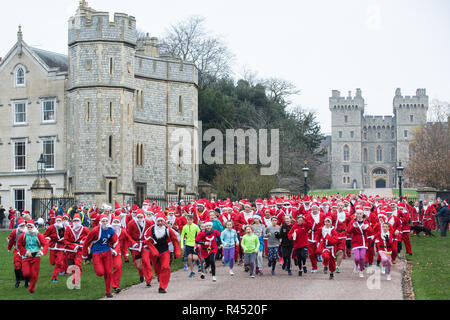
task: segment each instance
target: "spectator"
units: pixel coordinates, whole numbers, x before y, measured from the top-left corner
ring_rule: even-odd
[[[0,228],[3,228],[3,222],[6,216],[5,215],[5,208],[4,210],[3,205],[0,205]]]
[[[64,214],[64,210],[62,206],[62,205],[61,201],[58,206],[56,214],[57,216],[61,216],[61,218]]]
[[[444,237],[446,236],[447,229],[450,219],[450,210],[445,202],[440,199],[438,199],[438,204],[436,209],[437,213],[436,214],[436,218],[440,220],[439,221],[441,236]]]

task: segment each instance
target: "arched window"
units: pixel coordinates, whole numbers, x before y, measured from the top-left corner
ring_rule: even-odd
[[[373,173],[376,174],[383,175],[387,174],[386,170],[382,168],[379,168],[375,169]]]
[[[110,137],[109,135],[108,146],[108,150],[109,158],[112,159],[112,147],[113,139],[112,134]]]
[[[381,146],[378,146],[376,152],[376,158],[378,162],[381,162],[382,160],[382,150]]]
[[[392,148],[391,149],[391,161],[394,162],[396,161],[396,151],[394,147]]]
[[[16,85],[19,86],[24,86],[25,84],[25,72],[23,67],[19,67],[16,72]]]
[[[349,161],[350,155],[350,149],[346,144],[343,149],[343,160],[345,161]]]
[[[113,189],[112,182],[111,180],[108,184],[108,202],[111,203],[112,203],[112,191]]]

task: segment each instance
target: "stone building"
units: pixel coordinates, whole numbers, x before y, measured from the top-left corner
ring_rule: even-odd
[[[393,111],[394,115],[376,116],[365,115],[364,111],[365,107],[361,89],[356,89],[356,93],[353,98],[350,91],[348,97],[342,97],[339,91],[333,90],[332,95],[329,99],[329,106],[332,117],[332,125],[331,144],[329,161],[331,166],[332,188],[340,189],[388,188],[393,188],[397,186],[397,175],[396,168],[399,160],[406,167],[411,156],[409,147],[415,127],[425,123],[427,119],[428,99],[425,89],[417,89],[415,96],[402,96],[400,88],[396,90],[393,102]]]
[[[197,152],[194,132],[198,114],[198,71],[194,64],[169,55],[160,55],[157,37],[137,39],[136,22],[134,17],[117,12],[111,21],[108,13],[95,11],[82,0],[76,14],[68,20],[68,56],[29,47],[23,40],[20,29],[17,42],[0,63],[0,148],[3,159],[0,163],[0,194],[3,205],[31,210],[31,186],[37,174],[35,165],[41,153],[46,158],[46,175],[56,194],[68,193],[74,195],[79,202],[112,204],[116,200],[120,203],[141,202],[145,196],[161,197],[168,195],[196,195],[198,182],[198,167],[195,160]],[[178,140],[183,136],[183,144]]]

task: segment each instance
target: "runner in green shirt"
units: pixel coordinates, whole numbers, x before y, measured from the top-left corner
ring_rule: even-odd
[[[194,270],[194,264],[198,259],[197,247],[195,249],[195,239],[198,232],[200,232],[200,228],[195,224],[193,222],[195,218],[191,215],[187,215],[187,224],[183,227],[181,235],[181,241],[180,245],[183,250],[184,247],[184,254],[187,255],[189,268],[191,271],[188,277],[192,277],[195,275]]]

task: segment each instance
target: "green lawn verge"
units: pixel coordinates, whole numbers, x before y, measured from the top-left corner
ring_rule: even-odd
[[[412,279],[415,295],[417,300],[446,300],[450,299],[450,235],[442,238],[438,232],[432,232],[436,237],[425,237],[422,232],[420,237],[411,234],[411,239],[413,256],[406,258],[412,262],[413,269],[412,274]]]
[[[308,195],[311,196],[318,196],[323,197],[323,196],[327,197],[339,194],[340,196],[344,196],[344,197],[350,194],[359,194],[360,190],[359,189],[355,190],[351,189],[351,190],[328,189],[324,189],[320,190],[319,189],[317,190],[312,190],[308,192]]]
[[[96,276],[91,263],[83,267],[83,272],[81,278],[81,290],[69,290],[66,285],[68,276],[59,277],[58,282],[54,284],[50,281],[53,268],[49,263],[49,253],[41,259],[41,267],[35,293],[31,294],[23,286],[23,281],[20,288],[14,288],[15,278],[13,264],[13,251],[8,253],[6,240],[9,235],[10,231],[4,230],[0,232],[0,265],[0,300],[92,300],[104,297],[105,293],[104,278]],[[139,276],[137,270],[131,262],[123,264],[121,283],[122,289],[139,283]],[[172,271],[183,268],[183,261],[179,258],[174,261],[171,267]],[[157,281],[153,280],[152,290],[157,290]]]

